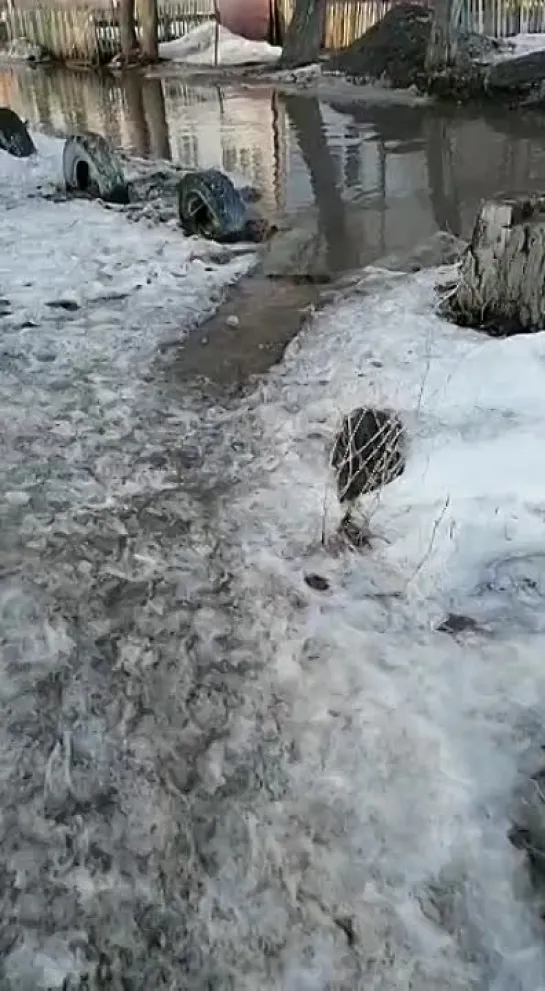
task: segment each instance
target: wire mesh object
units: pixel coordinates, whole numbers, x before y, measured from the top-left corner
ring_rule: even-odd
[[[359,407],[343,418],[342,428],[337,436],[331,460],[332,466],[336,472],[338,496],[341,504],[353,501],[363,494],[377,490],[401,475],[405,467],[405,432],[401,420],[394,412],[384,409]]]

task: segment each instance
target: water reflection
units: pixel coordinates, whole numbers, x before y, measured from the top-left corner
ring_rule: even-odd
[[[358,262],[359,250],[354,248],[346,214],[346,207],[338,186],[335,164],[327,138],[320,106],[317,99],[298,96],[285,96],[284,103],[293,135],[309,175],[314,200],[318,210],[318,226],[326,245],[327,269],[332,272],[346,270]]]
[[[458,237],[462,234],[462,222],[451,130],[445,120],[433,114],[426,122],[425,128],[428,178],[431,202],[435,220],[439,229],[446,230]]]
[[[304,96],[281,96],[271,89],[245,90],[214,86],[190,86],[178,80],[143,79],[135,72],[123,80],[87,73],[8,69],[0,72],[0,103],[8,104],[36,124],[62,134],[74,128],[95,130],[106,134],[113,143],[138,156],[172,159],[185,167],[219,167],[235,173],[261,190],[266,205],[274,210],[315,216],[331,269],[336,270],[373,260],[386,252],[401,251],[440,228],[463,235],[469,232],[480,199],[500,193],[541,192],[545,183],[545,125],[539,117],[501,111],[483,118],[454,108],[446,112],[405,106],[322,103]]]
[[[127,128],[131,151],[141,157],[149,157],[168,160],[172,159],[163,86],[159,79],[143,79],[129,72],[124,80],[122,94],[127,123]]]
[[[278,177],[286,144],[285,117],[272,90],[254,95],[226,94],[218,87],[193,87],[176,80],[164,81],[129,73],[121,80],[105,74],[56,70],[0,70],[0,103],[10,105],[33,123],[38,124],[53,133],[65,134],[70,129],[88,129],[105,134],[113,144],[137,156],[171,159],[186,167],[216,167],[240,174],[248,182],[260,188],[268,205],[276,209],[282,209],[283,184]]]

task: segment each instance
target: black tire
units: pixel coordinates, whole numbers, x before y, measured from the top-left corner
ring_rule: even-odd
[[[36,153],[36,148],[24,122],[14,111],[7,107],[0,107],[0,149],[4,150],[15,157],[23,158],[28,157]]]
[[[230,243],[247,239],[249,216],[246,201],[239,191],[225,174],[215,169],[209,169],[196,172],[190,172],[183,176],[178,187],[178,203],[180,224],[187,235],[197,235],[222,243]]]
[[[101,199],[106,202],[124,204],[129,203],[129,189],[120,160],[106,139],[101,135],[89,132],[68,136],[63,151],[63,174],[67,192],[74,192]]]

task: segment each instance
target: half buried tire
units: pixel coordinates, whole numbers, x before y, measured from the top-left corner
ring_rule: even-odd
[[[36,148],[29,133],[25,123],[21,119],[14,111],[7,107],[0,107],[0,148],[6,151],[13,156],[22,158],[28,157],[36,152]]]
[[[63,174],[67,192],[74,192],[101,199],[107,202],[125,204],[129,202],[129,189],[120,160],[105,138],[98,134],[89,132],[70,136],[65,143],[63,154]]]
[[[179,217],[182,228],[187,235],[199,235],[208,239],[224,243],[246,240],[254,240],[251,230],[252,226],[245,199],[229,178],[223,173],[214,169],[209,169],[185,174],[179,183],[178,192]]]

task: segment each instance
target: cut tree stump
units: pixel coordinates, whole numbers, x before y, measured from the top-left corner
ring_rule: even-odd
[[[446,302],[446,310],[461,325],[483,329],[500,336],[543,329],[545,325],[545,196],[525,199],[487,202],[481,208],[477,217],[471,240],[461,260],[459,281]]]

